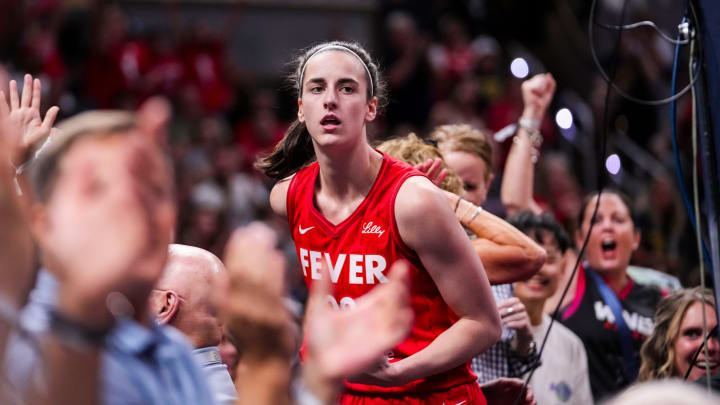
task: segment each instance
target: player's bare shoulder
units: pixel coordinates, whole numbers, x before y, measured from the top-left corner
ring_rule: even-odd
[[[287,217],[287,195],[291,181],[294,175],[291,175],[279,181],[273,186],[271,190],[269,199],[271,208],[273,212],[284,217]]]
[[[435,207],[447,205],[440,189],[435,186],[429,179],[419,176],[415,176],[407,179],[399,189],[395,202],[396,218],[398,215],[407,216],[421,215],[429,209],[434,209]]]
[[[420,238],[423,234],[427,237],[427,232],[435,227],[435,222],[444,220],[448,213],[452,214],[442,193],[430,180],[424,177],[417,176],[408,178],[399,189],[395,202],[395,218],[401,235],[407,244],[412,247],[415,238]]]

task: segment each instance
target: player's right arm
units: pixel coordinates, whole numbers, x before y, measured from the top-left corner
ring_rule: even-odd
[[[286,178],[279,181],[275,184],[271,190],[269,199],[271,208],[275,214],[279,215],[283,217],[287,217],[287,195],[290,183],[293,176],[290,176]]]
[[[471,245],[469,240],[440,191],[428,179],[421,177],[410,177],[399,189],[395,203],[395,215],[400,236],[407,246],[415,251],[447,305],[460,319],[439,335],[426,347],[410,356],[359,376],[354,382],[384,386],[398,386],[460,366],[498,341],[501,333],[501,323],[482,263]]]

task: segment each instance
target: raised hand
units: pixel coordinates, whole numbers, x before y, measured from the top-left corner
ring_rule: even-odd
[[[536,75],[529,79],[523,82],[521,88],[524,105],[523,118],[534,120],[541,120],[545,113],[553,97],[556,86],[556,82],[550,73]]]
[[[40,113],[42,89],[42,85],[39,79],[34,79],[27,73],[24,78],[24,84],[21,97],[18,93],[17,83],[13,79],[9,84],[9,92],[10,104],[7,103],[5,94],[0,90],[0,116],[6,117],[9,123],[17,128],[15,140],[10,138],[9,142],[17,146],[21,154],[33,145],[47,138],[53,131],[53,125],[59,111],[57,106],[51,107],[46,113],[43,120]]]

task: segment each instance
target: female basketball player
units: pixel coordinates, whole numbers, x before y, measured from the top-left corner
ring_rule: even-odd
[[[298,83],[298,118],[272,153],[259,165],[269,176],[279,180],[271,192],[270,203],[276,213],[287,216],[306,283],[329,275],[334,287],[333,295],[327,295],[327,301],[338,308],[353,307],[356,299],[387,279],[385,272],[395,260],[407,260],[411,268],[411,299],[415,320],[410,336],[374,368],[348,383],[341,402],[349,404],[379,403],[484,404],[485,400],[468,366],[468,360],[492,345],[499,338],[500,324],[483,266],[440,191],[418,171],[373,149],[367,142],[365,126],[375,118],[383,94],[377,68],[365,50],[353,43],[331,42],[312,47],[300,56],[292,78]]]

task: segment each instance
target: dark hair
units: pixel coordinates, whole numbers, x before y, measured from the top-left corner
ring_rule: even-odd
[[[255,165],[257,169],[263,171],[268,177],[278,180],[285,178],[295,173],[301,168],[314,160],[315,156],[312,141],[305,124],[296,119],[289,127],[284,136],[269,155],[258,160]],[[378,97],[378,110],[385,106],[385,84],[380,78],[379,68],[372,60],[368,52],[361,46],[354,42],[332,41],[319,44],[306,49],[293,61],[293,70],[287,79],[297,93],[297,97],[302,98],[302,86],[300,82],[304,67],[309,58],[328,47],[332,49],[345,48],[359,57],[365,65],[371,77],[372,85],[368,82],[367,98]]]
[[[628,209],[629,215],[634,227],[636,223],[636,213],[633,207],[632,201],[630,199],[627,195],[616,189],[609,188],[609,189],[602,189],[602,195],[612,194],[616,196],[621,199],[621,200]],[[577,223],[577,230],[581,230],[587,207],[591,202],[598,194],[597,192],[593,192],[585,196],[582,203],[581,208],[578,214]]]
[[[548,212],[543,212],[542,214],[536,215],[529,211],[521,211],[508,218],[508,222],[515,227],[538,242],[543,244],[543,231],[551,234],[561,252],[564,254],[570,245],[570,239],[560,223]]]

